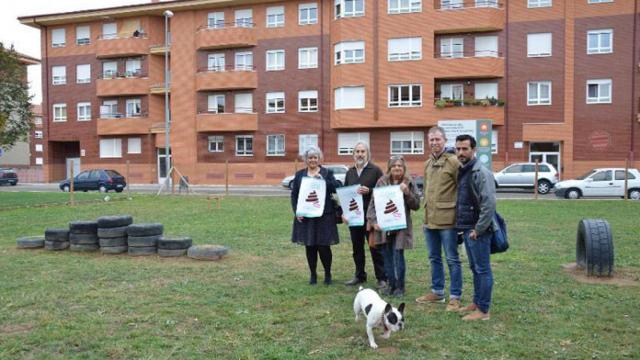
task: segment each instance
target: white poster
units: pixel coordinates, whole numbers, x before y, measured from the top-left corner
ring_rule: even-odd
[[[379,187],[374,188],[373,195],[375,203],[377,221],[380,228],[384,231],[389,231],[403,229],[407,228],[406,220],[404,198],[399,185],[393,185],[389,186]]]
[[[357,193],[357,191],[360,185],[349,186],[337,188],[337,194],[339,198],[341,207],[343,211],[343,215],[347,220],[349,227],[362,226],[364,225],[364,216],[363,199],[362,195]]]
[[[325,204],[326,188],[326,184],[325,180],[311,177],[303,177],[301,181],[300,189],[298,194],[298,198],[296,212],[296,216],[300,216],[310,218],[316,218],[322,216]]]

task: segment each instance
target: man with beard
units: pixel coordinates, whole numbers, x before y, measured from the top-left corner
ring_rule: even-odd
[[[370,202],[373,190],[378,180],[383,174],[382,170],[377,166],[370,162],[370,153],[368,145],[361,141],[355,144],[353,154],[355,165],[348,170],[345,177],[345,186],[360,185],[357,192],[363,196],[363,206],[366,214]],[[353,257],[355,265],[355,273],[353,278],[345,283],[345,285],[354,286],[366,282],[367,278],[367,274],[365,270],[365,240],[368,240],[367,221],[365,216],[365,222],[363,226],[357,226],[349,227],[352,243]],[[382,288],[386,286],[386,278],[382,253],[374,247],[370,247],[370,251],[378,288]]]

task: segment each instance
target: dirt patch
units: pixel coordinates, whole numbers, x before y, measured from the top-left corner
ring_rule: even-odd
[[[386,355],[396,355],[399,353],[399,349],[395,347],[381,347],[376,350],[379,352]]]
[[[578,268],[576,263],[562,264],[563,272],[567,273],[577,281],[582,283],[593,284],[604,284],[620,286],[639,286],[640,284],[639,277],[637,273],[629,269],[617,269],[614,273],[612,277],[591,277],[586,275],[586,270]]]
[[[29,323],[25,324],[20,324],[10,325],[12,324],[0,326],[0,334],[8,335],[12,335],[26,333],[30,332],[33,328],[35,326],[32,324]]]

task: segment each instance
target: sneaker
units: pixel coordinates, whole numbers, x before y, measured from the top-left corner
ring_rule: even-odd
[[[310,285],[314,285],[317,284],[317,275],[315,274],[311,274],[310,276],[309,283]]]
[[[469,313],[474,312],[479,310],[478,306],[474,303],[472,303],[458,310],[458,311],[462,313]]]
[[[379,290],[386,288],[388,285],[386,281],[384,280],[378,280],[376,284],[376,288]]]
[[[331,285],[332,283],[332,277],[330,273],[325,273],[324,284],[327,285]]]
[[[439,295],[432,292],[428,294],[420,297],[416,299],[416,302],[421,304],[430,303],[443,303],[445,302],[445,298],[443,295]]]
[[[404,289],[400,288],[398,288],[393,291],[392,296],[397,297],[404,297],[405,293]]]
[[[455,312],[457,312],[461,310],[462,308],[460,300],[456,298],[454,298],[450,300],[446,307],[446,311]]]
[[[462,318],[463,321],[487,320],[491,319],[489,313],[484,313],[479,310],[477,310],[467,315]]]
[[[353,277],[352,279],[344,283],[347,286],[353,286],[361,284],[366,282],[366,280],[360,279],[356,277]]]

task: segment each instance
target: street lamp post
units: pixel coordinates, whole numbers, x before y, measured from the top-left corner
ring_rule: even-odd
[[[169,181],[170,161],[170,118],[169,95],[169,39],[168,20],[174,15],[172,11],[167,10],[163,12],[165,24],[165,41],[164,45],[165,49],[165,68],[164,77],[165,99],[165,183]]]

